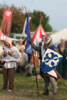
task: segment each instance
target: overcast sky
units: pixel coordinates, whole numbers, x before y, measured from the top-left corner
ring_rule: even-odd
[[[26,6],[28,10],[33,11],[34,10],[38,10],[42,11],[47,14],[48,17],[49,15],[50,19],[50,23],[52,26],[54,30],[58,31],[62,29],[67,28],[67,0],[0,0],[0,4],[13,5],[17,6],[18,7]]]

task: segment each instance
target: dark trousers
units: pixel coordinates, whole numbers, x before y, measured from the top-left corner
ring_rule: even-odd
[[[16,71],[17,73],[21,73],[25,72],[25,66],[27,65],[20,65],[22,66],[18,65]]]
[[[9,89],[13,90],[14,88],[14,80],[15,68],[13,68],[7,69],[3,68],[3,89],[6,90],[7,90],[8,83],[9,81]]]

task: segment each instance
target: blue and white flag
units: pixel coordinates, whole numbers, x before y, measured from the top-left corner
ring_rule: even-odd
[[[26,24],[25,31],[25,32],[27,36],[27,43],[25,48],[26,50],[27,55],[28,54],[32,54],[31,44],[30,46],[29,41],[30,41],[30,37],[29,24],[29,16],[27,16]]]
[[[58,53],[50,49],[47,49],[43,57],[42,62],[42,71],[44,72],[48,72],[56,68],[57,65],[62,61],[63,57],[64,56],[62,56]]]

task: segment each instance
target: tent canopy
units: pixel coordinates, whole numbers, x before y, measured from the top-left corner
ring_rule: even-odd
[[[60,43],[61,39],[65,39],[63,40],[67,41],[67,29],[64,29],[56,33],[51,35],[50,37],[52,38],[52,43],[57,45],[58,44]]]
[[[44,34],[46,38],[47,35],[42,26],[40,25],[42,24],[40,24],[34,34],[32,38],[32,40],[34,43],[34,44],[38,46],[40,41],[41,41],[42,34],[43,36]]]

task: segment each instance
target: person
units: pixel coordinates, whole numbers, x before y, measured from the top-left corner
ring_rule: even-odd
[[[16,65],[16,63],[20,56],[20,53],[16,47],[12,46],[12,44],[10,40],[8,39],[4,41],[3,55],[2,53],[3,57],[2,55],[2,61],[6,62],[5,63],[3,67],[3,89],[6,90],[8,89],[8,92],[10,92],[14,90],[14,77]],[[9,83],[9,90],[7,86],[8,85],[8,81]]]
[[[32,76],[33,74],[34,69],[33,56],[31,56],[30,61],[26,66],[25,68],[26,74],[26,76]]]
[[[57,70],[64,79],[67,79],[67,48],[65,48],[65,40],[63,39],[61,39],[61,42],[59,46],[58,47],[58,51],[63,57],[63,58],[62,62],[58,65],[56,69],[57,69]]]
[[[33,57],[35,65],[36,68],[38,65],[38,57],[36,55],[36,51],[33,51]]]
[[[25,52],[25,46],[22,46],[20,49],[21,56],[20,57],[17,63],[17,72],[25,72],[25,66],[26,66],[28,61],[28,57],[26,53]]]
[[[24,46],[26,46],[27,42],[27,40],[24,40],[23,43]]]
[[[16,43],[13,39],[12,44],[14,46],[16,46]]]
[[[44,90],[43,95],[49,95],[49,83],[51,82],[53,89],[53,94],[56,94],[57,92],[57,83],[56,78],[51,76],[47,73],[44,73],[41,68],[42,59],[45,52],[47,48],[54,49],[55,49],[55,46],[50,46],[51,44],[51,38],[48,36],[45,38],[44,34],[42,37],[42,41],[39,43],[39,47],[36,47],[32,42],[31,44],[34,49],[38,51],[39,51],[40,59],[40,74],[44,80]],[[54,73],[56,74],[55,71]]]
[[[23,45],[23,41],[24,40],[20,39],[18,44],[16,46],[19,51],[20,49]]]

